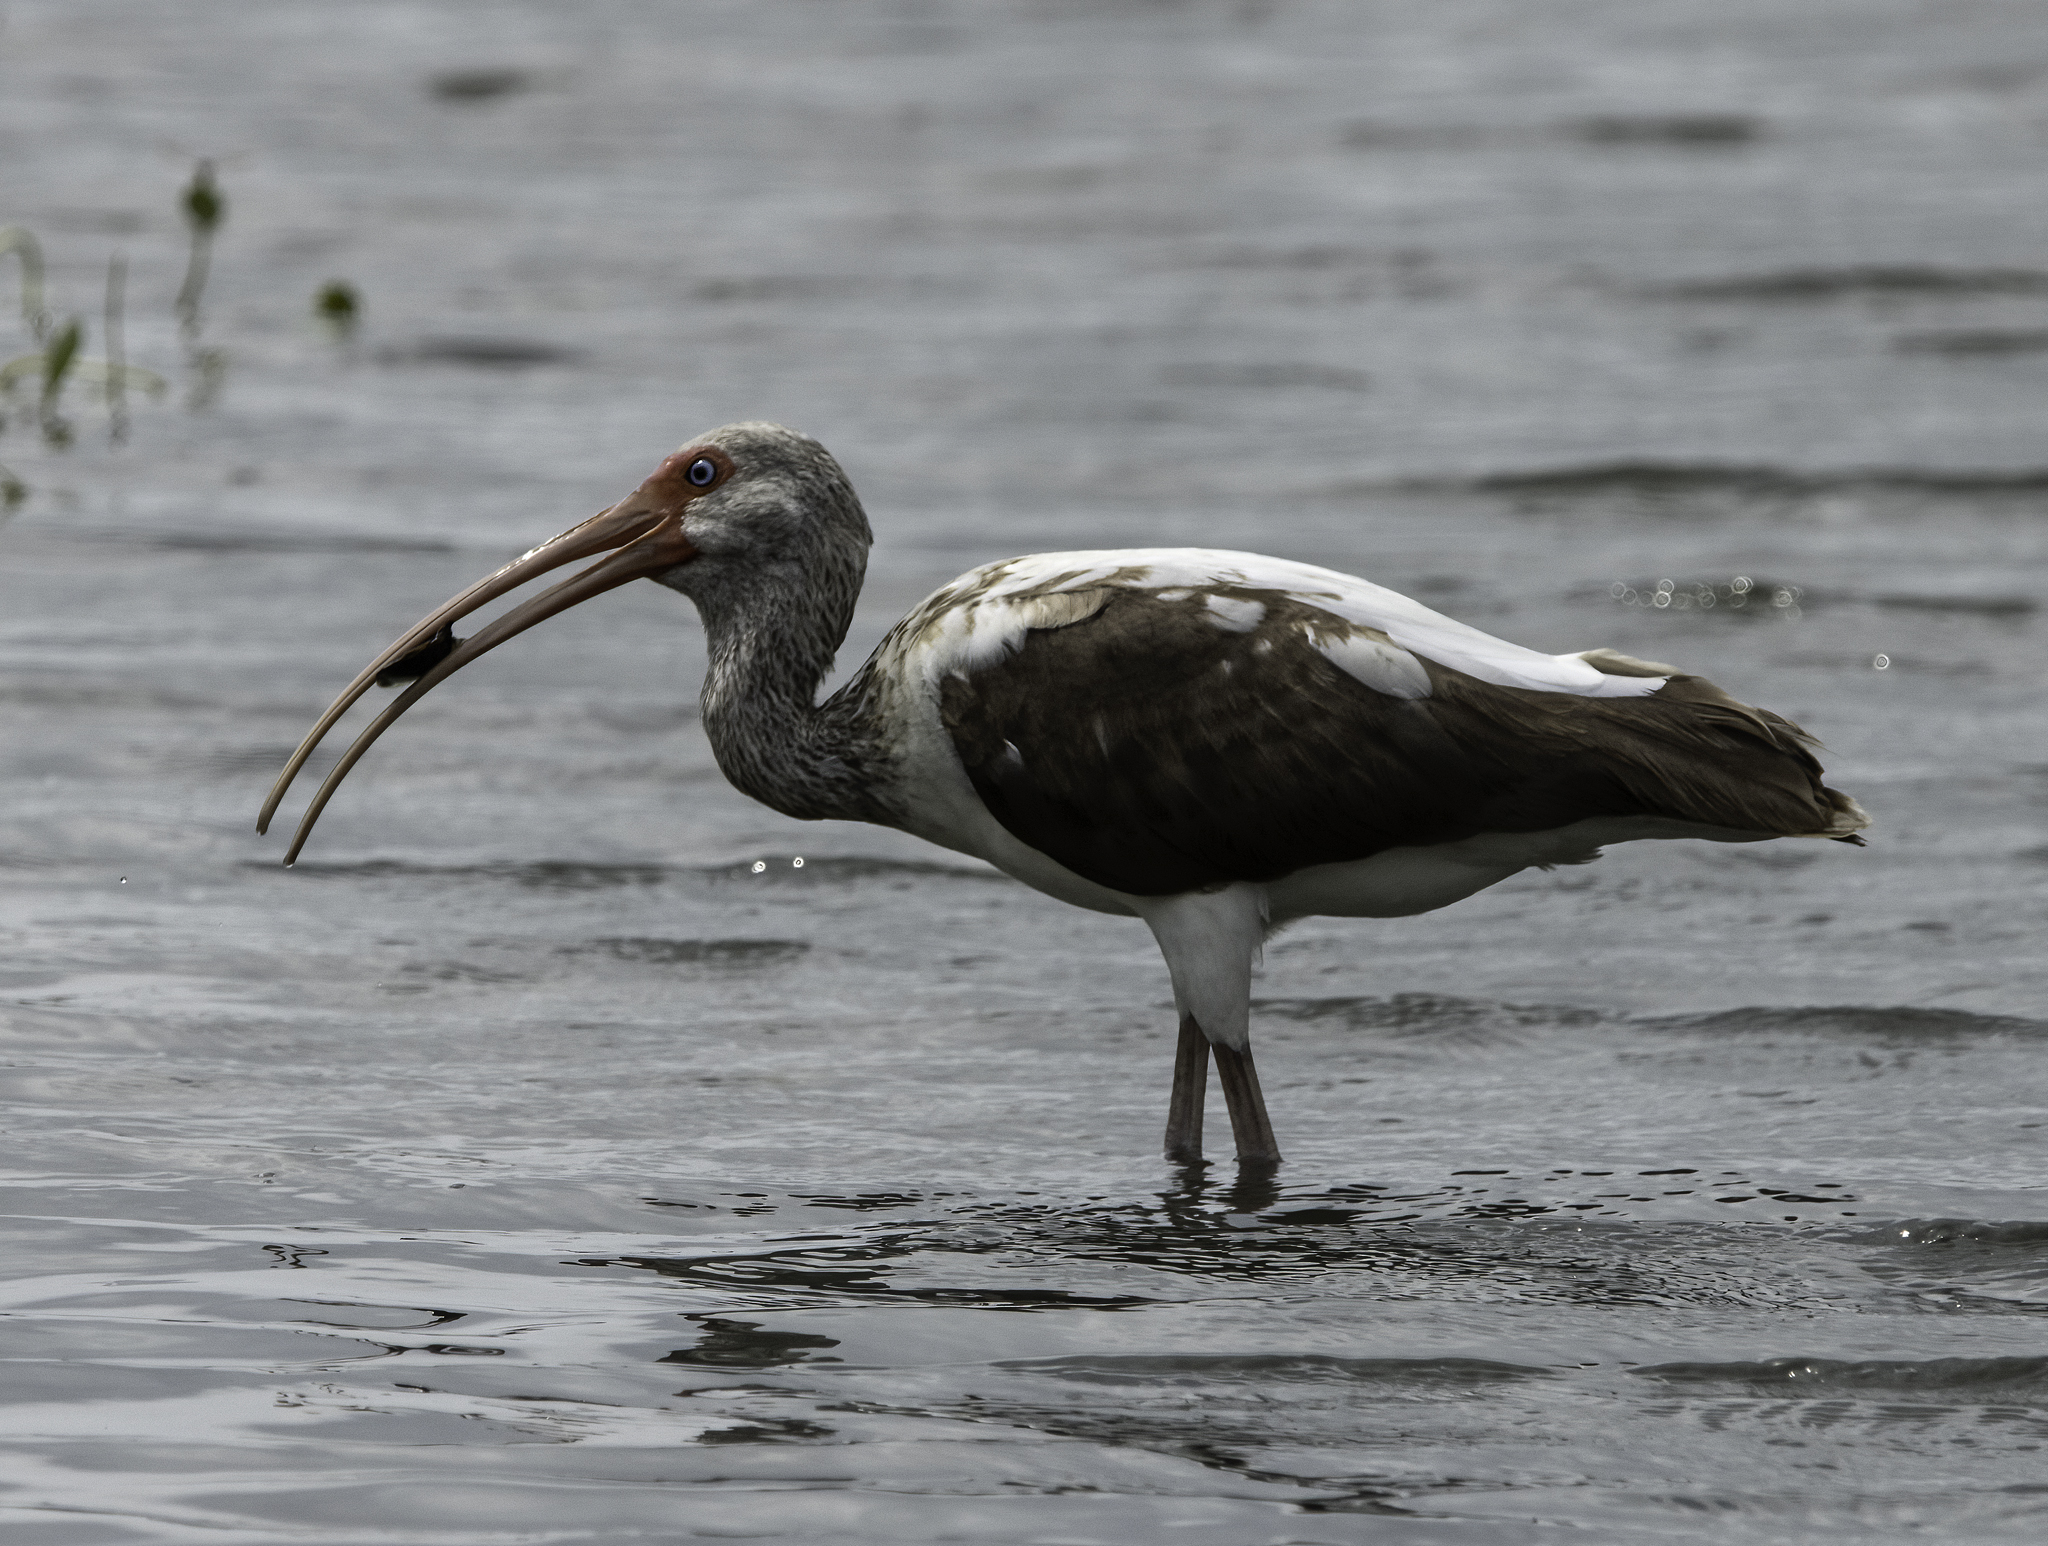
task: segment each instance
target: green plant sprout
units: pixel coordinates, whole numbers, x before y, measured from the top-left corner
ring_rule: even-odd
[[[126,362],[124,325],[127,259],[119,252],[109,259],[104,298],[105,359],[84,359],[85,323],[74,315],[59,325],[45,301],[45,262],[40,242],[27,227],[0,227],[0,257],[13,256],[19,265],[21,319],[34,350],[0,364],[0,403],[12,403],[24,383],[36,382],[35,415],[45,443],[60,451],[71,445],[74,427],[63,411],[64,392],[72,380],[97,391],[108,412],[110,444],[123,445],[130,432],[129,398],[134,391],[160,401],[170,389],[164,376]],[[212,162],[200,161],[179,202],[192,233],[192,250],[175,306],[188,345],[197,341],[213,236],[224,222],[227,204],[215,181]],[[196,409],[209,405],[220,392],[229,358],[222,349],[191,347],[187,355],[194,377],[188,404]],[[29,497],[30,489],[10,468],[0,464],[0,517],[12,515]],[[0,415],[0,435],[8,428],[8,417]]]
[[[192,235],[186,272],[173,306],[184,336],[189,340],[197,338],[201,324],[201,302],[209,274],[213,237],[226,218],[227,203],[215,180],[213,163],[200,159],[179,203]]]
[[[360,297],[355,287],[345,280],[335,279],[327,282],[316,291],[312,304],[313,313],[328,329],[336,342],[346,342],[353,334],[360,321]]]
[[[104,300],[105,358],[84,359],[85,323],[76,315],[59,322],[45,303],[45,259],[39,240],[25,226],[0,227],[0,258],[12,255],[19,265],[20,313],[33,350],[0,364],[0,404],[12,403],[26,384],[35,383],[34,413],[44,441],[59,451],[71,445],[75,430],[63,411],[65,390],[73,380],[96,392],[107,409],[110,444],[120,446],[131,430],[130,395],[138,391],[157,401],[169,392],[169,382],[155,372],[127,363],[125,348],[126,255],[116,252],[108,261]],[[210,160],[199,160],[178,202],[192,238],[186,269],[174,303],[191,375],[186,406],[196,411],[212,405],[223,387],[230,359],[226,350],[199,345],[213,240],[225,221],[228,208]],[[315,310],[346,335],[357,315],[356,292],[342,281],[333,281],[316,296]],[[30,488],[9,468],[0,464],[0,519],[9,516],[29,498]],[[8,428],[8,417],[0,414],[0,434]]]
[[[47,338],[54,319],[44,305],[44,268],[40,245],[32,233],[25,227],[0,227],[0,256],[14,255],[20,267],[21,316],[32,341],[40,346]]]

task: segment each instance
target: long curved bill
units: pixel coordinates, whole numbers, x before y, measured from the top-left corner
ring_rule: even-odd
[[[568,580],[537,595],[460,642],[414,682],[361,733],[323,783],[300,822],[284,864],[292,865],[340,782],[385,729],[442,680],[513,636],[575,605],[631,581],[665,571],[698,555],[682,530],[682,513],[692,494],[678,474],[673,457],[632,496],[536,548],[463,591],[413,627],[373,660],[328,708],[296,750],[270,791],[259,818],[257,832],[266,833],[278,806],[300,769],[331,728],[385,671],[463,617],[543,573],[606,550],[619,550]]]

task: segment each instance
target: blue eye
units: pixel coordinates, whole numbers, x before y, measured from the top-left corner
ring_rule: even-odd
[[[707,458],[699,458],[691,463],[686,470],[686,476],[689,483],[700,488],[709,486],[716,479],[718,472],[716,464]]]

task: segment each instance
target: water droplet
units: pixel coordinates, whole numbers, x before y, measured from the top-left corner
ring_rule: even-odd
[[[793,859],[792,864],[793,868],[801,868],[805,866],[805,861],[803,857],[799,856]]]
[[[764,873],[767,867],[765,861],[756,860],[751,866],[751,872],[755,874]]]
[[[1888,654],[1880,653],[1874,656],[1872,663],[1873,667],[1878,670],[1888,669],[1891,663]]]

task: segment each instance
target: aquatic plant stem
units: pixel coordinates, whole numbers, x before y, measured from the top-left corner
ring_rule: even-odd
[[[21,294],[21,313],[24,325],[34,343],[40,347],[48,337],[53,320],[44,303],[44,266],[39,242],[25,227],[8,227],[0,230],[0,255],[14,255],[20,266]]]
[[[201,326],[199,304],[207,281],[210,264],[211,235],[194,230],[187,270],[174,304],[182,336],[189,341],[198,338]]]
[[[173,306],[183,335],[188,341],[197,339],[201,326],[201,303],[209,274],[213,236],[225,217],[226,203],[215,182],[212,162],[200,160],[180,202],[192,235],[187,269]]]
[[[125,254],[116,253],[109,261],[106,285],[104,315],[105,358],[107,374],[105,389],[109,421],[109,442],[116,445],[124,443],[130,430],[126,398],[127,371],[123,327],[126,268]]]
[[[45,441],[50,445],[60,449],[70,445],[71,425],[60,413],[61,396],[66,379],[77,358],[85,337],[82,321],[74,315],[52,336],[41,358],[42,386],[39,401],[39,422]]]

